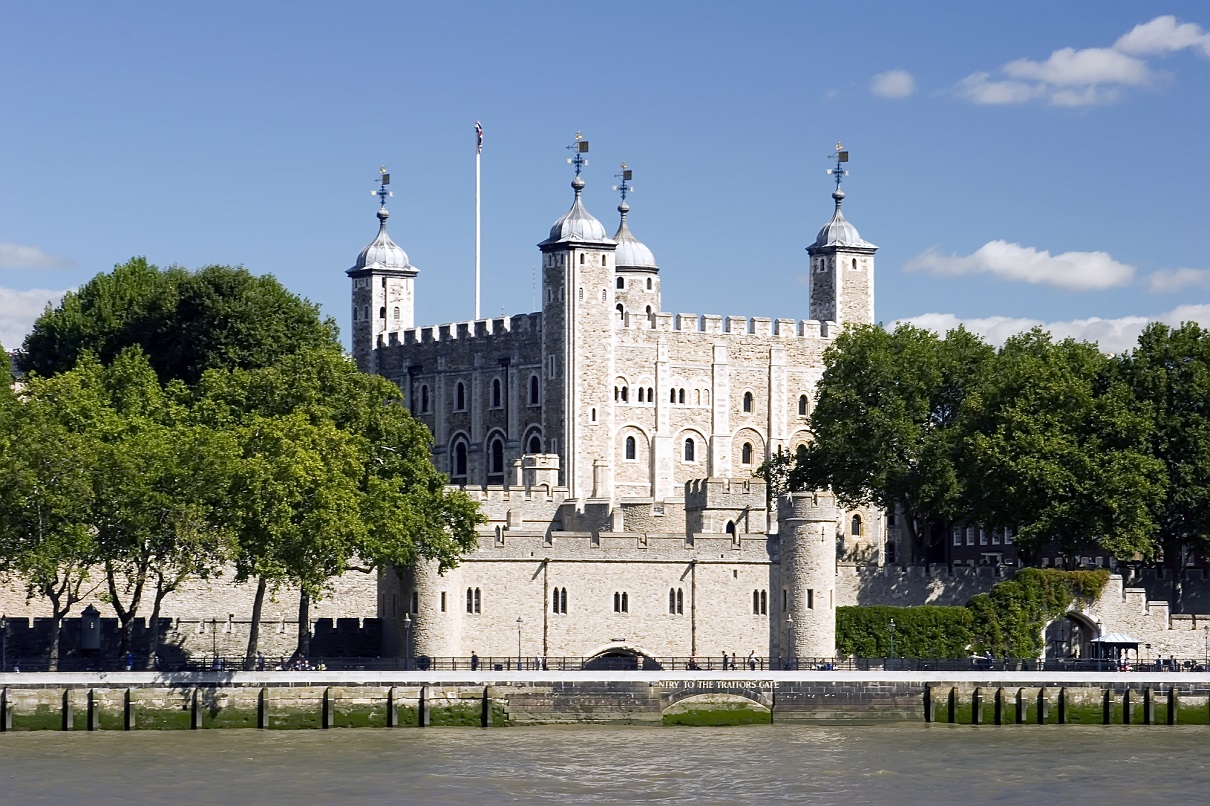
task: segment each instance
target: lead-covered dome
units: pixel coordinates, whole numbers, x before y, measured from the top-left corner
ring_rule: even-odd
[[[812,247],[843,246],[874,247],[873,245],[863,240],[854,226],[846,220],[841,211],[841,204],[845,196],[844,192],[838,189],[831,194],[836,204],[833,216],[819,231]]]
[[[652,251],[646,245],[634,238],[628,226],[627,217],[629,206],[624,199],[617,208],[621,216],[620,225],[613,238],[618,245],[615,251],[615,267],[619,269],[628,268],[658,270]]]
[[[384,208],[378,209],[377,216],[380,222],[379,232],[373,241],[362,250],[350,271],[358,271],[367,269],[416,270],[411,266],[407,253],[391,239],[386,230],[386,222],[389,217],[389,212]]]
[[[575,198],[569,211],[557,220],[551,227],[549,238],[542,243],[547,244],[565,241],[609,241],[603,225],[586,210],[581,201],[581,192],[585,185],[584,180],[577,176],[572,182],[572,186],[575,191]]]

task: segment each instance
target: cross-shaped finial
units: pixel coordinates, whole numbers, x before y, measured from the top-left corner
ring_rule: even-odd
[[[835,147],[834,153],[830,155],[830,159],[836,159],[836,167],[828,169],[827,174],[835,176],[836,191],[839,191],[842,177],[848,174],[847,170],[842,169],[842,164],[849,162],[849,152],[843,149],[842,143],[838,141]]]
[[[380,200],[380,206],[385,208],[386,199],[392,197],[393,193],[386,188],[390,181],[390,175],[384,165],[380,169],[380,175],[379,180],[380,186],[378,190],[371,191],[371,195],[379,196]]]
[[[580,175],[582,168],[588,164],[587,160],[583,155],[589,152],[589,142],[583,139],[581,132],[577,131],[575,138],[575,142],[566,147],[573,152],[573,157],[567,159],[568,163],[574,165],[576,178]]]
[[[613,189],[620,192],[621,199],[624,203],[628,194],[633,191],[633,187],[629,183],[632,177],[632,171],[625,162],[621,162],[621,172],[614,177],[621,180],[620,184],[613,186]]]

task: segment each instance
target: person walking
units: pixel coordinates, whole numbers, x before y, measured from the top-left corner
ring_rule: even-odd
[[[755,671],[756,669],[757,662],[755,654],[755,649],[751,650],[747,660],[750,671]]]
[[[471,652],[470,661],[471,671],[477,671],[480,663],[479,658],[474,650]]]

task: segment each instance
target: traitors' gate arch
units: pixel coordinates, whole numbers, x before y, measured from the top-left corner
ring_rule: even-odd
[[[593,671],[660,671],[664,668],[648,653],[641,648],[627,642],[613,642],[595,650],[583,663],[582,669]]]

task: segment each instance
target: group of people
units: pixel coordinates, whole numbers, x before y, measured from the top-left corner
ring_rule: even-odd
[[[763,658],[757,655],[753,649],[742,663],[735,652],[729,654],[724,651],[721,655],[721,667],[723,671],[734,671],[746,668],[750,671],[755,671],[759,668],[764,668]],[[691,656],[687,664],[687,669],[693,671],[699,670],[702,668],[696,656]]]

